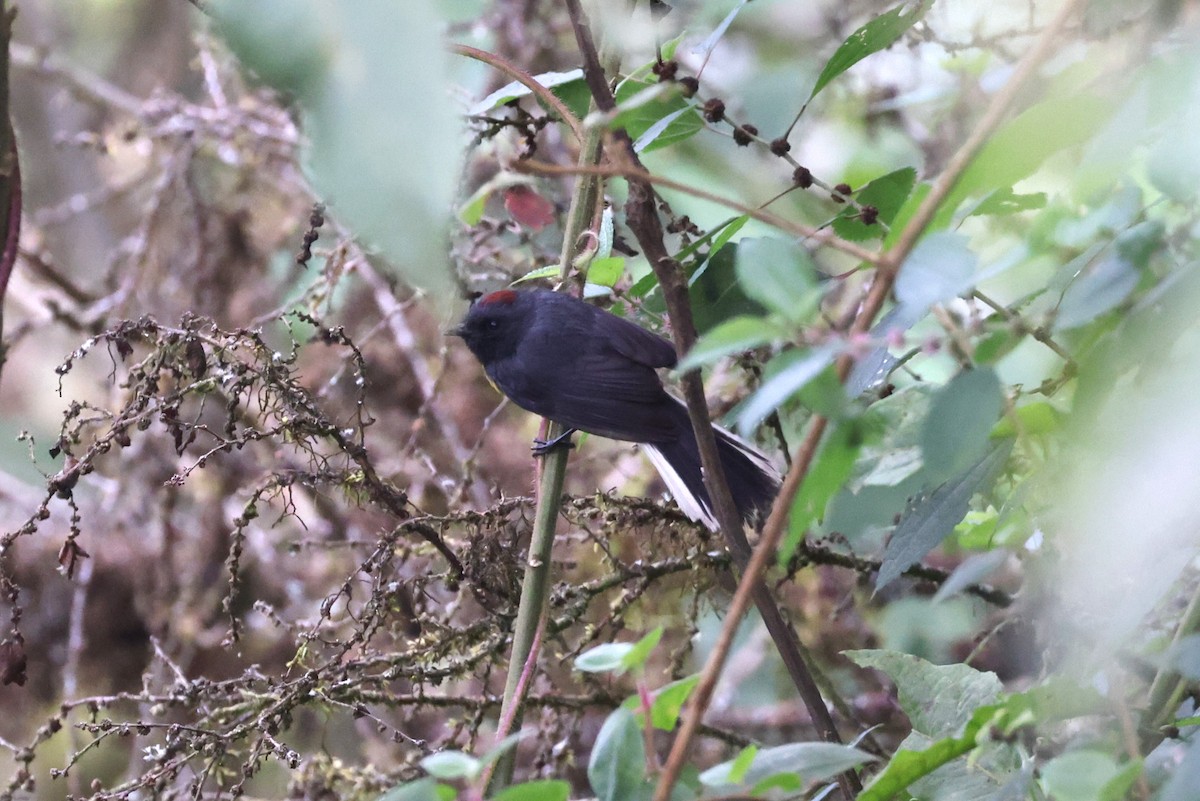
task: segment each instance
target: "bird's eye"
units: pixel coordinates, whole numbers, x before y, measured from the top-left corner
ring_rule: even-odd
[[[492,319],[487,321],[486,325],[489,330],[495,330],[499,328],[499,321],[495,320],[496,319]]]

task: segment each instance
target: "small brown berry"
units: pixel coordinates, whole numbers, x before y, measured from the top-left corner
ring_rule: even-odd
[[[850,185],[844,183],[840,183],[834,186],[834,191],[842,195],[846,196],[851,195],[853,191]]]
[[[699,86],[698,79],[692,76],[686,76],[679,79],[678,83],[681,89],[681,93],[685,98],[689,98],[693,96],[698,92]]]
[[[879,211],[876,207],[869,205],[865,205],[861,207],[859,216],[862,222],[869,226],[875,224],[878,220]]]
[[[771,153],[777,156],[782,156],[789,152],[791,147],[786,138],[780,137],[770,142],[769,146]]]
[[[674,81],[678,70],[678,62],[672,60],[655,62],[652,68],[652,72],[658,76],[660,82]]]
[[[800,188],[806,189],[812,186],[814,181],[811,171],[807,168],[803,166],[799,166],[794,171],[792,177],[794,184]]]
[[[702,110],[706,120],[711,123],[715,123],[719,122],[724,118],[726,107],[723,101],[718,98],[713,98],[704,103]]]
[[[743,147],[748,145],[753,141],[752,136],[752,132],[747,130],[747,126],[739,126],[734,128],[733,133],[733,139],[737,145]],[[752,128],[754,126],[748,126]]]

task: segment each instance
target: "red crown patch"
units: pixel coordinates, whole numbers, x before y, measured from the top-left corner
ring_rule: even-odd
[[[515,290],[505,289],[492,292],[482,297],[477,301],[479,305],[488,305],[497,304],[506,305],[514,303],[518,298],[518,294]]]

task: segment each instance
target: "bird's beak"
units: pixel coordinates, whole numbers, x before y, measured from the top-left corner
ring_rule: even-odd
[[[442,335],[447,336],[463,337],[463,329],[461,324],[444,330]]]

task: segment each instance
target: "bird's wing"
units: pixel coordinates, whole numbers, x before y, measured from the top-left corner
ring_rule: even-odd
[[[676,363],[676,354],[674,346],[666,340],[628,320],[597,309],[596,312],[595,335],[601,338],[620,354],[637,363],[652,368],[662,368],[673,367]]]
[[[552,418],[564,425],[614,439],[642,442],[656,442],[676,436],[676,422],[671,401],[653,368],[632,361],[617,352],[606,349],[599,353],[582,356],[574,360],[569,370],[570,380],[561,382],[560,390],[556,395]]]

